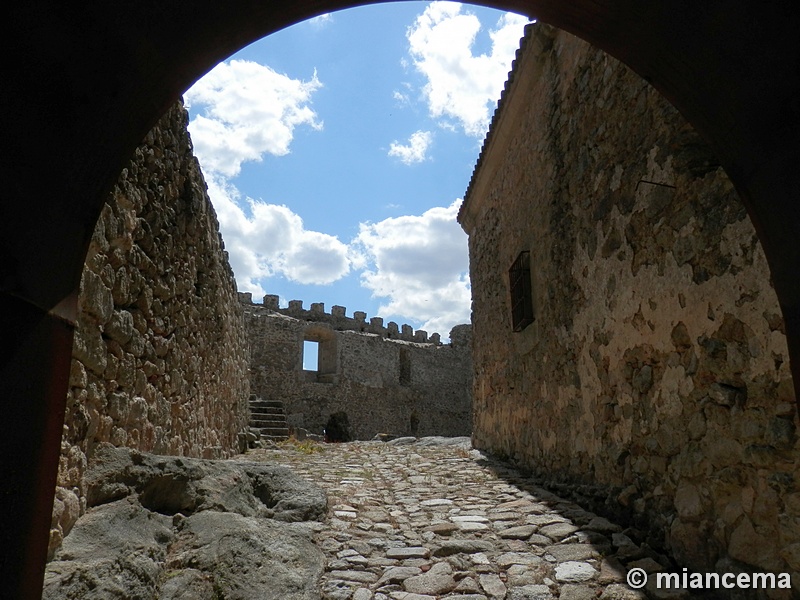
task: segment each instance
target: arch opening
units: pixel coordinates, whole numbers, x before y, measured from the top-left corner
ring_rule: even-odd
[[[19,92],[4,99],[7,114],[15,115],[5,138],[11,160],[4,165],[9,192],[8,207],[29,206],[27,212],[10,208],[2,214],[4,262],[3,288],[5,356],[2,369],[9,396],[31,400],[11,407],[2,453],[14,464],[30,464],[33,455],[41,468],[12,473],[9,485],[23,492],[9,500],[4,513],[20,515],[3,536],[22,550],[9,566],[8,586],[24,598],[38,595],[42,558],[41,525],[29,507],[46,505],[54,477],[58,424],[66,386],[70,309],[92,227],[109,187],[132,148],[179,93],[210,65],[250,40],[317,12],[345,4],[294,3],[277,8],[252,2],[198,3],[191,14],[169,14],[172,8],[162,7],[154,14],[152,5],[98,8],[92,18],[79,20],[54,3],[46,11],[20,5],[12,7],[9,61],[19,60],[9,71],[8,88]],[[739,190],[765,247],[784,316],[793,371],[798,372],[800,316],[800,284],[795,276],[800,260],[795,242],[800,232],[797,183],[793,179],[792,151],[799,143],[797,110],[798,82],[782,75],[785,58],[798,56],[798,11],[752,2],[688,15],[656,3],[643,13],[633,2],[519,2],[501,6],[527,12],[581,36],[619,57],[652,82],[714,143],[715,150]],[[40,177],[40,147],[59,157],[46,177]],[[41,82],[57,82],[50,89]]]

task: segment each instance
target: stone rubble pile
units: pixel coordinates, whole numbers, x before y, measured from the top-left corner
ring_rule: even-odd
[[[249,458],[286,464],[325,489],[329,495],[329,520],[315,536],[317,546],[325,552],[327,563],[320,587],[323,600],[433,600],[441,597],[462,600],[590,600],[631,600],[650,597],[685,598],[685,592],[667,593],[648,587],[647,592],[631,590],[624,582],[627,569],[638,567],[650,572],[675,569],[670,559],[637,542],[639,535],[535,486],[510,468],[470,449],[469,438],[401,438],[390,441],[316,445],[307,442],[251,452]]]

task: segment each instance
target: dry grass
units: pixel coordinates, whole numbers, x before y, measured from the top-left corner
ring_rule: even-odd
[[[312,454],[325,452],[324,444],[308,439],[300,441],[293,436],[290,436],[287,440],[279,442],[277,445],[283,449],[292,449],[299,453],[308,455]]]

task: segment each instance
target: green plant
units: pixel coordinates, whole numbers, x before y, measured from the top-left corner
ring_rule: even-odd
[[[308,455],[311,454],[324,452],[325,450],[323,445],[309,439],[307,439],[300,441],[293,435],[286,440],[278,442],[278,446],[283,449],[292,449],[300,453]]]

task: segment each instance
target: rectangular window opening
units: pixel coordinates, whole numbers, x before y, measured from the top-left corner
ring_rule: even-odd
[[[509,270],[509,276],[511,303],[512,326],[514,332],[520,332],[534,321],[533,311],[530,260],[530,251],[522,251],[516,259]]]
[[[319,342],[310,340],[304,340],[303,345],[303,370],[310,371],[319,372]]]
[[[401,386],[409,386],[411,383],[411,366],[410,351],[406,348],[400,348],[399,365],[399,382]]]

